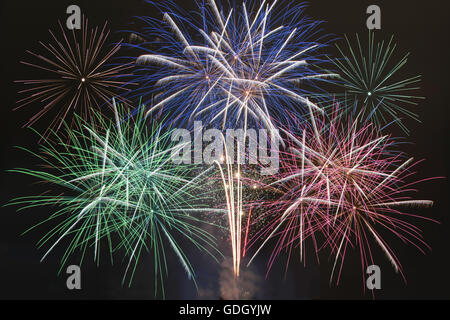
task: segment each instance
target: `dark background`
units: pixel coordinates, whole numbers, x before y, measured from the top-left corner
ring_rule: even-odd
[[[400,52],[412,52],[405,70],[411,75],[419,74],[423,76],[420,94],[426,97],[417,110],[422,123],[405,122],[412,132],[407,140],[412,143],[402,146],[403,150],[418,159],[427,159],[418,168],[417,178],[448,176],[449,150],[448,112],[450,63],[449,57],[450,5],[443,1],[360,1],[311,0],[307,13],[313,17],[327,22],[323,25],[327,32],[340,36],[344,34],[366,33],[366,7],[371,4],[379,4],[382,12],[382,29],[377,35],[378,40],[394,34]],[[65,23],[67,5],[78,4],[92,25],[102,25],[107,19],[113,31],[128,29],[134,15],[152,15],[152,9],[141,0],[113,1],[99,0],[91,1],[8,1],[2,0],[0,7],[0,20],[2,35],[0,67],[1,95],[0,122],[1,138],[1,206],[14,197],[37,192],[32,179],[4,172],[15,167],[31,167],[36,161],[13,147],[18,145],[33,148],[36,144],[36,135],[21,127],[31,114],[27,109],[11,112],[19,89],[12,81],[27,78],[27,68],[18,63],[26,57],[25,50],[39,50],[38,41],[50,40],[48,29],[56,29],[58,19]],[[139,265],[132,288],[121,287],[121,280],[125,264],[120,261],[115,265],[104,264],[98,267],[89,258],[82,266],[82,291],[68,291],[65,286],[66,274],[58,275],[58,256],[63,252],[56,250],[42,263],[38,262],[45,251],[34,246],[43,229],[21,236],[22,232],[46,216],[47,210],[28,210],[18,214],[13,207],[2,207],[0,223],[0,299],[38,298],[153,298],[152,274],[148,267],[152,262],[145,260]],[[449,253],[450,227],[447,179],[421,184],[417,198],[435,200],[435,206],[420,213],[439,220],[440,224],[425,222],[421,224],[425,238],[433,249],[424,255],[398,241],[392,243],[403,265],[408,281],[406,285],[375,244],[375,261],[382,269],[382,289],[376,292],[377,299],[450,299],[450,262]],[[332,263],[324,259],[320,267],[310,258],[305,268],[294,261],[285,276],[282,261],[279,261],[265,281],[261,281],[255,297],[269,299],[328,298],[336,299],[351,298],[371,298],[370,294],[364,293],[358,252],[351,252],[346,259],[340,285],[330,286],[328,282]],[[168,258],[173,259],[166,282],[166,297],[172,299],[193,299],[197,297],[193,284],[186,280],[185,274],[173,257]],[[196,264],[200,285],[204,290],[217,285],[218,265],[204,257],[198,256]],[[262,261],[257,261],[254,268],[264,276]],[[118,40],[121,34],[115,33],[112,38]],[[187,9],[192,1],[183,1]],[[77,264],[77,256],[68,262]],[[395,135],[403,134],[393,129]]]

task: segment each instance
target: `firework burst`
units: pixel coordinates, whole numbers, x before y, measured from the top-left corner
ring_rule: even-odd
[[[173,250],[189,276],[194,279],[193,267],[182,248],[189,243],[202,250],[214,253],[214,238],[201,228],[200,214],[209,214],[218,210],[204,208],[201,204],[206,196],[204,190],[200,190],[200,183],[207,171],[198,173],[189,165],[174,165],[170,154],[181,146],[171,145],[170,132],[163,133],[156,125],[148,129],[144,121],[142,112],[131,120],[122,123],[119,119],[124,116],[123,107],[117,107],[113,103],[116,121],[105,120],[99,113],[94,113],[100,126],[94,127],[76,114],[74,129],[64,124],[69,140],[68,145],[56,134],[58,145],[47,143],[41,146],[42,154],[39,158],[46,164],[46,170],[16,169],[11,171],[39,178],[52,186],[52,191],[38,196],[31,196],[15,199],[10,203],[25,208],[48,206],[58,208],[44,222],[56,224],[39,242],[39,247],[50,245],[42,260],[64,239],[70,242],[61,260],[61,268],[75,250],[81,250],[83,257],[88,248],[94,247],[94,260],[99,261],[101,246],[105,246],[112,260],[114,252],[121,250],[129,259],[124,278],[131,272],[130,285],[137,263],[145,250],[151,251],[155,264],[155,295],[158,281],[163,281],[163,273],[167,272],[166,253],[167,247]]]
[[[228,8],[212,0],[199,4],[200,18],[192,16],[178,8],[156,5],[163,13],[163,21],[144,16],[140,19],[146,24],[145,32],[136,34],[145,42],[131,46],[143,53],[138,59],[135,81],[140,84],[140,88],[134,91],[134,95],[147,97],[145,103],[149,106],[148,113],[164,108],[173,115],[174,120],[185,124],[197,119],[207,120],[224,126],[249,128],[250,124],[274,130],[273,117],[286,123],[289,119],[283,109],[293,109],[307,105],[311,108],[320,109],[306,98],[309,88],[317,88],[318,81],[325,80],[336,75],[318,71],[318,67],[323,61],[321,50],[328,41],[326,36],[320,36],[319,23],[304,16],[304,6],[284,2],[283,10],[279,10],[280,4],[276,1],[270,4],[265,1],[252,1],[236,3]],[[157,49],[151,49],[152,40]]]
[[[396,271],[402,274],[402,267],[386,236],[390,233],[403,241],[413,245],[422,251],[429,246],[423,241],[420,229],[409,220],[418,216],[400,208],[415,207],[427,207],[432,205],[432,201],[411,199],[412,186],[421,181],[407,182],[413,174],[413,159],[405,159],[403,154],[395,151],[396,141],[388,135],[381,136],[373,124],[359,125],[358,119],[343,119],[340,111],[335,111],[328,120],[323,116],[317,116],[311,111],[311,124],[301,123],[292,130],[285,130],[287,150],[280,154],[280,172],[274,181],[266,185],[280,194],[279,199],[260,203],[265,210],[263,218],[267,221],[266,226],[256,233],[250,244],[263,239],[252,259],[271,238],[277,238],[275,248],[269,260],[269,269],[278,254],[285,249],[290,257],[295,247],[299,250],[301,260],[304,254],[304,246],[306,239],[311,239],[316,253],[327,247],[335,257],[330,283],[332,279],[339,261],[338,283],[345,256],[349,248],[359,251],[363,270],[368,265],[373,264],[372,242],[376,243],[386,255]]]
[[[338,71],[341,81],[337,82],[345,89],[345,94],[337,94],[338,97],[343,97],[347,106],[359,107],[356,113],[362,112],[361,119],[373,122],[378,126],[396,122],[404,132],[409,133],[402,121],[403,116],[419,121],[417,114],[410,110],[410,106],[416,106],[423,97],[417,96],[412,93],[419,89],[420,76],[414,76],[405,78],[399,77],[399,71],[403,69],[407,62],[409,54],[405,55],[394,63],[396,45],[393,41],[393,36],[387,41],[376,42],[374,32],[369,32],[367,48],[362,44],[358,35],[356,35],[356,45],[352,45],[349,39],[345,37],[346,48],[336,45],[341,56],[332,60]]]
[[[76,111],[85,119],[95,120],[95,114],[105,105],[111,107],[111,99],[118,93],[125,91],[124,85],[119,76],[124,76],[124,71],[130,67],[126,65],[111,66],[107,64],[120,48],[120,43],[113,45],[110,49],[106,49],[109,32],[106,22],[102,28],[96,27],[90,30],[88,26],[88,20],[83,17],[81,30],[71,30],[71,36],[67,34],[59,21],[59,25],[61,33],[59,37],[53,32],[49,31],[53,40],[50,44],[40,43],[43,48],[43,53],[35,53],[31,51],[26,51],[36,60],[32,62],[21,61],[21,63],[39,71],[42,78],[15,81],[24,85],[27,88],[18,92],[26,97],[17,101],[16,109],[31,105],[41,108],[24,126],[31,126],[52,109],[55,114],[54,119],[47,128],[53,128],[57,132],[68,117]]]

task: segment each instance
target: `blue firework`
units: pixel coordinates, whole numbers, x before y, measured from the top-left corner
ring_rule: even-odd
[[[336,75],[323,71],[321,64],[326,60],[322,50],[330,41],[330,37],[321,34],[320,23],[304,15],[305,4],[293,4],[281,1],[269,3],[265,1],[232,2],[226,5],[210,0],[198,3],[195,13],[187,13],[173,3],[161,4],[150,2],[160,10],[163,18],[139,17],[145,25],[142,32],[134,32],[131,36],[142,41],[128,46],[137,49],[138,57],[128,57],[136,61],[136,68],[132,81],[139,84],[131,95],[143,98],[143,102],[147,107],[147,114],[163,112],[174,122],[190,127],[194,120],[201,120],[224,127],[262,127],[271,130],[276,128],[275,121],[285,122],[289,120],[286,109],[300,113],[308,108],[321,109],[307,98],[319,88],[320,82],[328,81]]]

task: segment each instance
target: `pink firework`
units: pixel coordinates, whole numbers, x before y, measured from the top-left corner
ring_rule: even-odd
[[[280,171],[277,177],[265,186],[275,189],[280,195],[278,199],[263,202],[258,204],[263,213],[260,218],[266,221],[264,227],[259,230],[249,242],[250,246],[262,241],[252,259],[270,239],[275,238],[276,244],[268,263],[269,269],[278,255],[285,250],[290,258],[296,248],[300,254],[300,260],[304,257],[304,246],[306,238],[311,240],[316,253],[328,248],[333,256],[333,269],[330,279],[331,283],[336,272],[338,283],[346,254],[349,248],[359,251],[363,270],[373,262],[373,244],[377,245],[385,254],[397,272],[403,276],[402,266],[386,236],[389,232],[406,243],[412,244],[422,251],[429,246],[423,241],[420,229],[410,222],[411,217],[420,217],[403,210],[409,207],[430,207],[434,202],[427,200],[416,200],[411,197],[413,186],[420,181],[410,182],[415,164],[412,158],[406,160],[402,153],[395,151],[396,141],[388,135],[383,135],[371,124],[362,124],[356,119],[343,119],[338,111],[333,112],[329,118],[322,115],[317,116],[311,111],[311,119],[308,123],[298,121],[288,130],[284,130],[286,150],[280,153]]]

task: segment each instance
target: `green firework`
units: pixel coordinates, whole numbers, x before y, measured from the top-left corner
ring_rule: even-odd
[[[395,57],[396,45],[393,41],[393,36],[387,41],[375,42],[374,31],[369,31],[367,48],[362,44],[358,35],[356,35],[356,45],[352,45],[349,38],[345,35],[345,42],[346,48],[336,45],[341,56],[331,60],[337,69],[341,79],[338,83],[345,89],[345,93],[340,93],[336,96],[344,99],[344,105],[351,106],[352,110],[357,112],[362,120],[369,120],[379,126],[388,124],[393,121],[397,123],[406,134],[408,130],[402,121],[405,117],[419,121],[417,114],[410,110],[423,98],[414,94],[419,88],[420,76],[404,77],[400,74],[407,62],[409,54],[405,54],[397,61]]]
[[[130,285],[138,261],[146,250],[153,254],[156,295],[159,282],[164,296],[163,279],[167,271],[166,250],[173,250],[190,278],[195,279],[194,269],[182,247],[188,243],[215,256],[215,239],[202,228],[203,215],[212,214],[218,210],[201,207],[206,197],[204,190],[200,190],[201,180],[209,173],[189,165],[174,164],[171,158],[172,152],[181,146],[171,143],[171,131],[165,131],[155,125],[147,124],[142,112],[125,121],[119,120],[127,116],[122,107],[114,103],[115,120],[107,120],[97,113],[94,127],[78,116],[71,128],[65,123],[65,135],[53,132],[51,136],[55,143],[45,142],[37,153],[21,148],[39,158],[45,165],[43,170],[21,168],[10,171],[34,177],[51,185],[51,190],[42,195],[16,198],[9,205],[18,205],[22,209],[46,206],[53,208],[52,214],[39,224],[52,224],[51,228],[38,242],[38,247],[47,247],[43,259],[58,245],[69,243],[61,259],[61,269],[76,250],[81,250],[82,261],[88,250],[93,250],[95,262],[99,263],[101,248],[106,251],[111,260],[118,253],[127,258],[124,282],[128,273]]]

